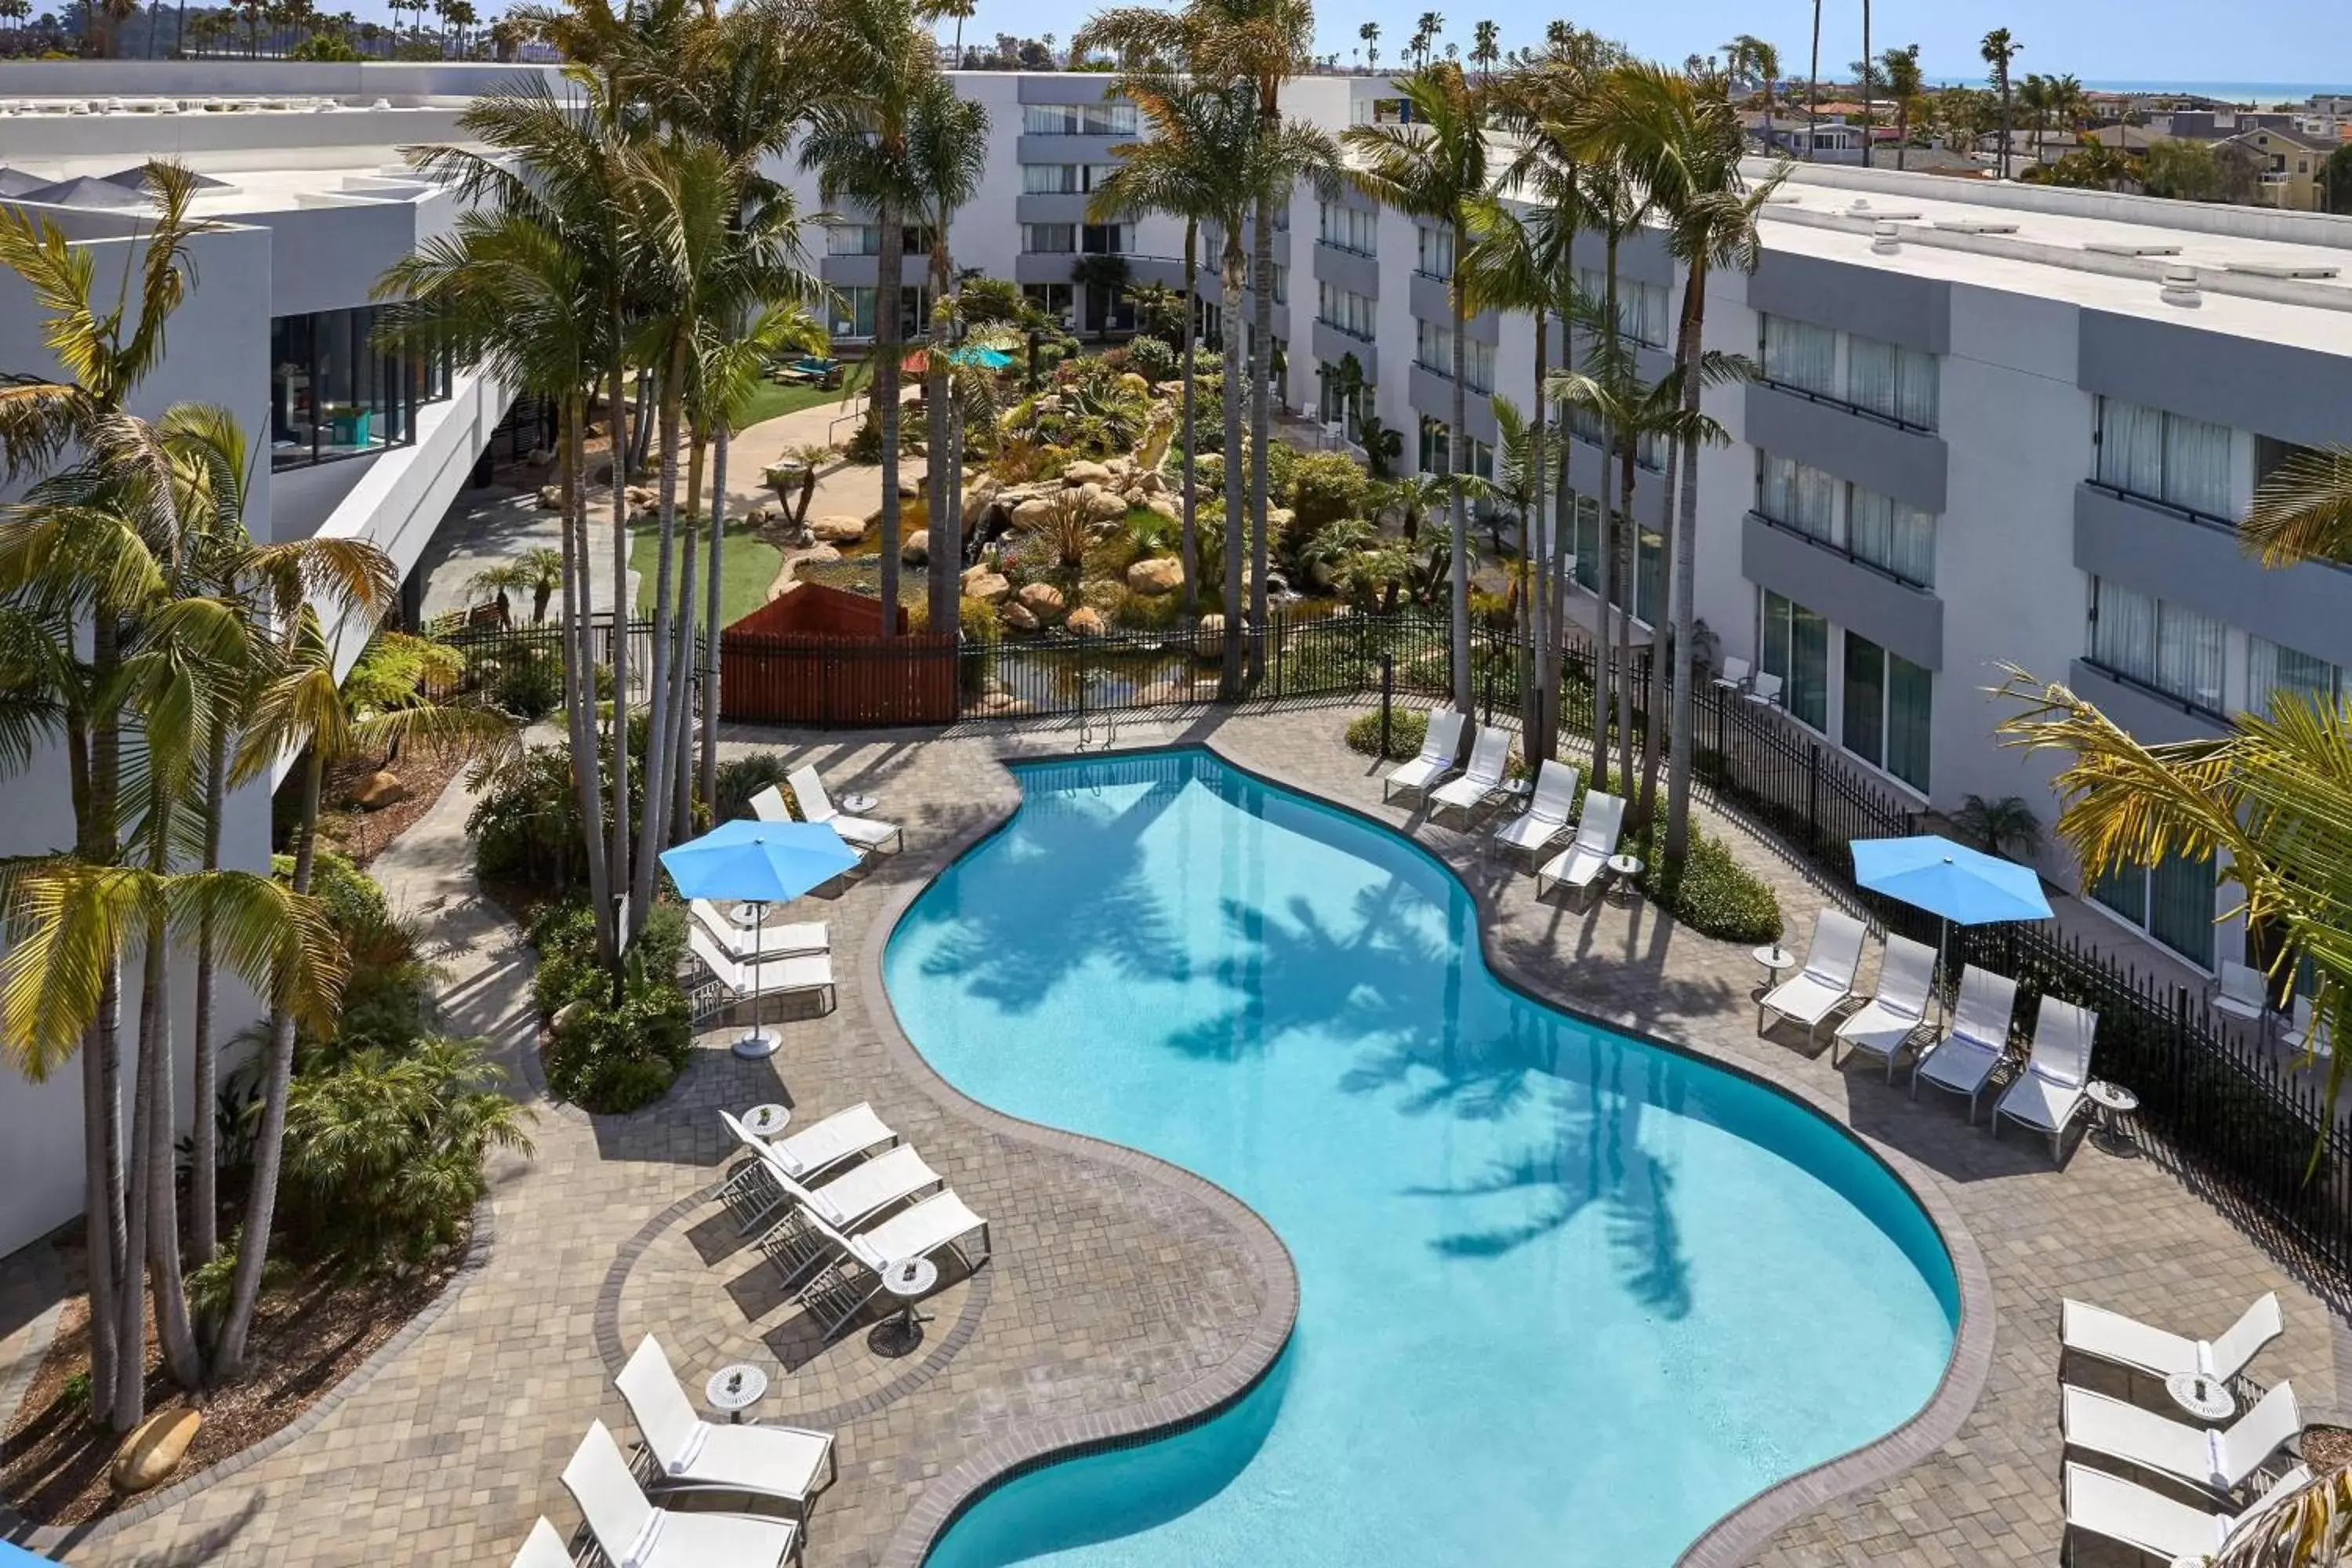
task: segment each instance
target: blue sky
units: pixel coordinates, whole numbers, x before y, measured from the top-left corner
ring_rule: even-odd
[[[1873,47],[1917,43],[1930,78],[1979,78],[1978,40],[1991,27],[2006,25],[2025,46],[2016,69],[2074,74],[2086,81],[2336,82],[2352,89],[2352,6],[2336,0],[2293,0],[2256,12],[2236,13],[2205,0],[2066,0],[2061,5],[2025,5],[2014,0],[1947,0],[1937,5],[1880,2],[1873,9]],[[1803,73],[1813,10],[1802,0],[1668,0],[1660,4],[1566,14],[1620,37],[1642,54],[1671,60],[1716,48],[1738,32],[1753,32],[1779,46],[1787,69]],[[1319,0],[1320,49],[1349,59],[1362,21],[1380,23],[1381,59],[1391,60],[1431,0]],[[1066,0],[981,0],[977,15],[964,26],[966,42],[1002,31],[1064,39],[1097,6]],[[1482,0],[1477,5],[1434,5],[1447,21],[1442,37],[1468,49],[1472,26],[1482,16],[1502,22],[1504,47],[1537,41],[1555,9]],[[1822,11],[1822,73],[1860,58],[1860,0],[1827,0]]]

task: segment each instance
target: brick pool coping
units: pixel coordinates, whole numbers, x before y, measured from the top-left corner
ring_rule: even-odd
[[[1234,758],[1213,735],[1082,751],[1054,739],[1012,732],[991,737],[995,763],[1143,754],[1191,747],[1204,751],[1223,765],[1325,805],[1409,842],[1439,864],[1471,898],[1478,915],[1482,953],[1491,973],[1540,1005],[1718,1068],[1792,1100],[1836,1128],[1886,1169],[1927,1215],[1952,1262],[1960,1309],[1952,1352],[1934,1394],[1903,1425],[1872,1441],[1769,1486],[1715,1521],[1680,1555],[1676,1568],[1735,1568],[1751,1558],[1784,1526],[1844,1495],[1895,1477],[1956,1437],[1982,1394],[1991,1367],[1995,1325],[1992,1285],[1982,1255],[1934,1173],[1902,1152],[1853,1128],[1828,1099],[1803,1082],[1777,1079],[1695,1044],[1669,1040],[1569,1003],[1494,943],[1499,922],[1493,898],[1466,880],[1447,858],[1415,836],[1276,766]],[[1281,1238],[1256,1212],[1217,1184],[1139,1151],[1011,1117],[960,1093],[930,1067],[901,1028],[882,981],[882,955],[899,920],[944,869],[1005,826],[1018,809],[1017,802],[946,841],[932,874],[894,890],[873,919],[855,986],[847,988],[844,1005],[862,1007],[895,1065],[941,1107],[1006,1137],[1118,1166],[1192,1196],[1231,1218],[1267,1285],[1266,1304],[1243,1351],[1183,1390],[1117,1411],[1035,1424],[998,1437],[926,1485],[883,1549],[879,1568],[919,1568],[933,1544],[963,1513],[998,1487],[1047,1465],[1174,1435],[1217,1415],[1255,1387],[1281,1353],[1295,1326],[1299,1298],[1297,1270]]]

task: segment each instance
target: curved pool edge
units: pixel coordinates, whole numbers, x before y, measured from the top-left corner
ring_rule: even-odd
[[[1010,763],[1083,760],[1197,747],[1236,772],[1342,812],[1402,840],[1440,866],[1467,894],[1477,914],[1481,954],[1493,977],[1534,1003],[1739,1077],[1804,1107],[1878,1163],[1926,1215],[1952,1263],[1959,1311],[1949,1360],[1933,1394],[1906,1421],[1874,1440],[1773,1483],[1719,1517],[1678,1556],[1675,1568],[1734,1568],[1749,1561],[1781,1528],[1838,1499],[1901,1475],[1957,1436],[1981,1396],[1991,1365],[1995,1317],[1992,1285],[1981,1253],[1933,1171],[1849,1124],[1835,1104],[1807,1084],[1779,1079],[1697,1043],[1671,1039],[1565,999],[1494,943],[1496,900],[1415,832],[1273,766],[1235,757],[1210,731],[1175,741],[1084,751],[1011,736],[992,760],[1010,777]],[[1201,1393],[1231,1384],[1215,1396],[1153,1399],[1127,1411],[1046,1424],[995,1440],[926,1487],[877,1561],[885,1568],[919,1568],[933,1544],[961,1514],[996,1488],[1044,1465],[1181,1431],[1220,1413],[1249,1392],[1277,1360],[1297,1323],[1298,1279],[1286,1247],[1263,1216],[1225,1189],[1190,1171],[1132,1148],[1012,1117],[961,1093],[937,1072],[904,1033],[883,983],[881,961],[897,925],[944,869],[1006,826],[1020,807],[1016,779],[1015,804],[949,839],[923,876],[895,890],[874,919],[860,963],[861,996],[886,1051],[941,1104],[1010,1136],[1131,1169],[1201,1198],[1236,1220],[1255,1260],[1280,1281],[1246,1347],[1264,1358],[1244,1378],[1228,1377],[1239,1355],[1202,1381]],[[1279,1334],[1267,1339],[1268,1325],[1278,1318]]]
[[[877,1568],[919,1568],[937,1541],[964,1512],[997,1488],[1046,1465],[1173,1435],[1222,1415],[1255,1389],[1280,1359],[1296,1326],[1299,1303],[1299,1279],[1287,1247],[1263,1216],[1225,1188],[1185,1168],[1126,1145],[1013,1117],[962,1093],[939,1073],[907,1037],[884,984],[882,967],[891,932],[942,872],[1009,824],[1021,805],[1017,784],[1013,804],[947,837],[925,858],[925,870],[893,889],[871,921],[849,999],[861,1009],[893,1065],[945,1110],[1003,1137],[1137,1174],[1204,1205],[1232,1224],[1260,1279],[1264,1304],[1241,1349],[1181,1390],[1118,1409],[1070,1418],[1027,1423],[996,1437],[928,1483],[882,1547]],[[1047,751],[1034,760],[1077,754]]]

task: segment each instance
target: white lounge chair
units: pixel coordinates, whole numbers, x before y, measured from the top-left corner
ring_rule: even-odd
[[[513,1560],[512,1568],[574,1568],[572,1555],[562,1536],[546,1518],[541,1516]]]
[[[1750,672],[1750,662],[1745,658],[1731,656],[1725,658],[1719,672],[1711,682],[1714,687],[1728,692],[1740,692],[1747,687]]]
[[[827,1256],[827,1237],[804,1220],[812,1218],[836,1231],[849,1231],[868,1224],[884,1211],[944,1183],[913,1147],[904,1144],[853,1167],[822,1185],[806,1188],[778,1169],[773,1171],[777,1184],[797,1206],[797,1215],[770,1228],[758,1244],[789,1286]]]
[[[2225,959],[2221,963],[2219,990],[2211,1004],[2216,1012],[2243,1021],[2260,1023],[2269,1016],[2271,1009],[2266,979],[2257,968]]]
[[[761,923],[755,927],[740,925],[722,912],[712,900],[698,899],[689,901],[689,914],[731,957],[747,962],[755,957],[770,960],[829,951],[829,931],[824,921]]]
[[[1745,700],[1761,707],[1771,708],[1780,706],[1784,680],[1780,675],[1759,671],[1753,676],[1749,689],[1745,694]]]
[[[2312,1481],[2312,1471],[2299,1464],[2291,1468],[2242,1513],[2214,1513],[2088,1467],[2069,1463],[2064,1466],[2065,1521],[2068,1528],[2116,1542],[2159,1561],[2202,1562],[2216,1552],[2242,1523],[2267,1511]]]
[[[2295,1001],[2291,1026],[2282,1037],[2282,1043],[2293,1051],[2309,1056],[2318,1062],[2326,1062],[2331,1054],[2330,1031],[2323,1026],[2315,1028],[2313,1002],[2309,996],[2298,996]]]
[[[2217,1431],[2187,1425],[2108,1396],[2072,1385],[2062,1386],[2062,1434],[2068,1447],[2119,1459],[2224,1495],[2235,1489],[2302,1429],[2300,1413],[2290,1383],[2282,1382],[2230,1427]]]
[[[824,1335],[829,1340],[882,1289],[882,1272],[891,1265],[950,1250],[975,1270],[992,1253],[988,1223],[971,1211],[951,1189],[935,1194],[877,1226],[851,1234],[812,1218],[810,1224],[835,1247],[837,1257],[795,1297],[799,1304],[818,1321]],[[958,1243],[977,1231],[982,1242],[977,1260],[962,1251]]]
[[[1915,1058],[1910,1096],[1915,1099],[1920,1082],[1968,1097],[1969,1121],[1972,1126],[1979,1096],[2008,1054],[2014,1011],[2016,981],[1990,970],[1975,968],[1963,971],[1954,1014],[1942,1034]]]
[[[716,940],[697,922],[688,929],[688,950],[728,994],[727,1001],[747,1001],[761,997],[806,993],[822,994],[828,1012],[835,1004],[835,979],[829,952],[803,953],[778,958],[739,959],[720,947]]]
[[[1496,829],[1493,840],[1505,847],[1539,853],[1568,828],[1581,777],[1580,768],[1574,763],[1548,759],[1541,763],[1528,809]]]
[[[2231,1327],[2214,1342],[2190,1340],[2110,1310],[2062,1298],[2062,1349],[2158,1378],[2186,1373],[2200,1374],[2226,1381],[2241,1373],[2261,1350],[2283,1332],[2282,1309],[2275,1291],[2255,1300]]]
[[[2063,1139],[2067,1125],[2087,1108],[2092,1048],[2098,1016],[2096,1012],[2046,995],[2042,998],[2028,1063],[1998,1100],[1990,1126],[1995,1137],[2004,1116],[2050,1136],[2053,1160],[2063,1157]]]
[[[1554,886],[1566,885],[1581,889],[1591,887],[1617,850],[1626,803],[1622,798],[1595,788],[1586,792],[1574,838],[1570,847],[1537,869],[1537,897],[1543,897],[1548,880]]]
[[[643,1338],[614,1383],[638,1428],[652,1464],[651,1485],[657,1490],[742,1492],[806,1506],[814,1495],[838,1479],[834,1437],[830,1434],[777,1425],[714,1424],[698,1416],[663,1348],[651,1333]]]
[[[1861,922],[1835,909],[1824,909],[1817,914],[1805,961],[1796,975],[1774,988],[1759,1002],[1759,1034],[1768,1027],[1768,1017],[1801,1023],[1808,1028],[1809,1041],[1817,1038],[1820,1026],[1853,998],[1853,985],[1866,933]]]
[[[739,1218],[739,1230],[748,1231],[788,1197],[773,1178],[779,1171],[805,1183],[855,1155],[898,1142],[898,1135],[880,1120],[867,1102],[860,1102],[789,1137],[771,1142],[760,1139],[723,1109],[719,1116],[730,1133],[752,1158],[745,1162],[722,1188],[719,1197]]]
[[[814,767],[803,766],[791,771],[786,777],[803,821],[833,826],[845,841],[865,851],[903,848],[903,833],[898,825],[844,815],[835,808]]]
[[[1478,808],[1504,783],[1511,741],[1509,731],[1491,727],[1479,730],[1474,742],[1472,754],[1461,775],[1429,793],[1432,808],[1452,807],[1466,812]]]
[[[1458,711],[1448,708],[1429,715],[1425,738],[1418,756],[1393,768],[1382,779],[1384,803],[1395,790],[1426,792],[1454,770],[1465,717]]]
[[[801,1531],[793,1521],[712,1511],[676,1511],[656,1508],[647,1500],[608,1428],[597,1419],[562,1473],[562,1483],[577,1503],[606,1560],[624,1568],[777,1568],[787,1560],[801,1560]]]
[[[788,822],[793,819],[779,788],[772,785],[758,792],[751,797],[750,804],[757,820],[771,822]]]
[[[1840,1042],[1852,1051],[1876,1054],[1885,1058],[1886,1081],[1891,1082],[1897,1055],[1926,1027],[1936,968],[1936,952],[1926,945],[1897,935],[1889,935],[1885,942],[1876,992],[1869,1003],[1840,1022],[1832,1040],[1832,1067]]]

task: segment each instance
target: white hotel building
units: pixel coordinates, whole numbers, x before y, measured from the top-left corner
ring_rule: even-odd
[[[2069,683],[2147,740],[2210,734],[2281,686],[2340,693],[2352,661],[2352,574],[2319,564],[2266,573],[2240,554],[2231,526],[2261,477],[2294,448],[2352,438],[2352,219],[1824,166],[1797,168],[1764,218],[1765,258],[1755,275],[1715,274],[1706,310],[1709,345],[1757,359],[1764,379],[1709,395],[1732,444],[1702,456],[1696,603],[1717,649],[1783,678],[1789,720],[1914,804],[1949,812],[1967,795],[2024,795],[2048,821],[2050,765],[2000,749],[1986,694],[2002,660]],[[407,571],[484,452],[509,399],[466,368],[392,364],[364,349],[369,289],[386,265],[449,220],[449,197],[403,171],[398,146],[449,139],[467,96],[533,68],[76,61],[0,65],[1,200],[32,201],[80,241],[130,257],[139,214],[97,184],[150,155],[178,155],[214,180],[198,210],[222,226],[194,244],[199,282],[142,405],[199,397],[230,405],[272,459],[257,479],[256,530],[276,539],[333,531],[374,539]],[[1405,462],[1488,461],[1490,391],[1531,402],[1532,323],[1482,316],[1469,322],[1470,427],[1451,433],[1446,241],[1351,193],[1327,204],[1302,191],[1279,237],[1274,331],[1285,348],[1286,404],[1336,422],[1325,374],[1352,353],[1369,387],[1361,407],[1406,437]],[[990,175],[950,237],[957,267],[1018,280],[1054,310],[1084,312],[1069,284],[1076,256],[1123,254],[1136,282],[1181,283],[1179,223],[1088,224],[1087,195],[1138,126],[1094,75],[964,73],[957,82],[992,118]],[[77,1085],[0,1082],[0,1254],[71,1215],[79,1203]],[[2092,891],[2099,905],[2201,970],[2244,951],[2210,867],[2179,865]],[[854,212],[810,242],[844,340],[871,333],[876,235]],[[1622,247],[1627,321],[1653,373],[1665,368],[1678,289],[1664,245],[1647,234]],[[1374,78],[1316,77],[1295,84],[1289,110],[1334,132],[1380,117],[1394,89]],[[61,788],[14,782],[0,853],[50,848],[67,837]],[[42,354],[31,304],[15,279],[0,279],[0,369],[31,369]],[[1664,476],[1643,466],[1633,509],[1645,531],[1660,529]],[[264,855],[266,812],[254,800],[236,846],[248,864]],[[1580,441],[1570,470],[1579,491],[1599,494],[1601,452]],[[1635,607],[1646,618],[1662,595],[1652,565]],[[814,209],[814,180],[779,169]]]

